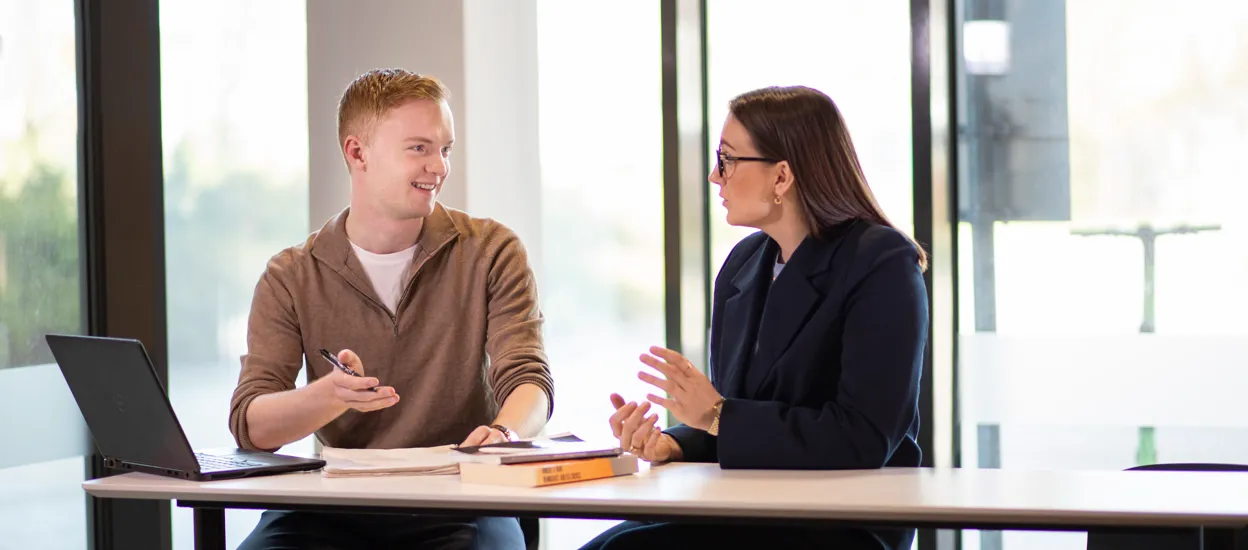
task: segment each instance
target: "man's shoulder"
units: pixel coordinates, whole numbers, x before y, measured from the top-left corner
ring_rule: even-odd
[[[449,207],[444,207],[447,214],[455,227],[462,245],[472,250],[487,253],[496,251],[509,245],[520,245],[520,239],[516,232],[503,222],[491,217],[476,216],[467,212]]]
[[[270,257],[266,265],[263,278],[271,278],[286,279],[296,275],[306,269],[313,261],[312,250],[320,233],[319,230],[312,233],[303,241],[283,249]]]

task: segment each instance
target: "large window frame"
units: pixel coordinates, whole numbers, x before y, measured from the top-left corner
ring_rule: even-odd
[[[167,382],[167,363],[163,221],[163,184],[161,147],[158,12],[158,0],[76,0],[79,106],[79,184],[86,334],[135,338],[143,342],[162,383]],[[169,504],[157,501],[110,500],[87,497],[88,543],[93,549],[171,547]],[[88,479],[111,475],[95,452],[86,464]]]

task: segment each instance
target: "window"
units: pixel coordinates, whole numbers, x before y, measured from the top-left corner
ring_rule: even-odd
[[[820,90],[832,98],[846,120],[867,179],[886,214],[903,232],[912,232],[911,116],[909,3],[905,2],[865,2],[845,0],[816,1],[778,0],[764,6],[747,0],[717,0],[707,3],[709,130],[710,151],[717,149],[721,127],[728,113],[728,102],[738,94],[766,86],[804,85]],[[729,226],[716,186],[710,184],[711,274],[716,274],[733,246],[755,229]]]
[[[1095,2],[960,2],[959,81],[961,142],[959,398],[962,464],[969,467],[1122,469],[1154,462],[1247,462],[1244,425],[1228,411],[1239,411],[1248,353],[1248,323],[1242,313],[1248,306],[1248,255],[1242,251],[1248,229],[1242,209],[1248,200],[1239,165],[1248,137],[1248,5],[1206,2],[1175,6],[1119,0]],[[966,533],[969,548],[1084,548],[1082,534]]]
[[[13,368],[54,363],[43,337],[49,332],[79,332],[81,323],[77,190],[77,107],[73,3],[49,2],[37,6],[11,0],[0,3],[0,132],[0,368]]]
[[[298,0],[231,0],[207,3],[187,0],[163,0],[160,5],[163,152],[164,156],[169,388],[170,397],[191,443],[196,448],[235,445],[228,428],[229,399],[237,382],[245,346],[245,331],[254,288],[270,257],[308,235],[306,30],[305,3]],[[227,541],[232,548],[241,542],[258,521],[259,511],[227,512]],[[190,549],[193,538],[191,511],[174,507],[174,547]],[[295,453],[312,452],[312,437],[283,449]]]
[[[643,366],[636,358],[652,345],[664,345],[662,117],[661,95],[660,14],[658,4],[627,2],[604,3],[569,0],[539,0],[537,5],[542,249],[540,290],[546,319],[545,338],[556,385],[556,409],[547,431],[610,437],[607,420],[613,410],[607,397],[614,391],[631,400],[644,400],[649,387],[635,377]],[[551,548],[578,547],[609,526],[610,522],[555,520],[545,522],[543,536]]]
[[[0,419],[0,440],[7,442],[0,447],[0,529],[5,545],[23,548],[84,549],[87,538],[85,497],[80,487],[85,471],[86,434],[77,408],[44,340],[47,333],[79,333],[83,325],[77,176],[78,132],[74,3],[66,1],[29,2],[0,0]],[[31,400],[28,388],[46,388],[47,394]],[[32,419],[33,425],[7,421],[20,415]]]

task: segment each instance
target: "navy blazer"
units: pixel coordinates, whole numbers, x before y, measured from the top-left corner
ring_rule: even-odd
[[[928,329],[928,298],[915,247],[900,231],[858,219],[838,226],[827,239],[805,238],[773,283],[772,274],[780,246],[762,231],[745,238],[731,251],[715,281],[708,371],[714,386],[726,400],[722,408],[719,436],[682,425],[665,430],[679,443],[686,461],[717,462],[725,469],[869,469],[887,466],[919,466],[921,458],[917,437],[920,426],[918,408],[919,386]]]

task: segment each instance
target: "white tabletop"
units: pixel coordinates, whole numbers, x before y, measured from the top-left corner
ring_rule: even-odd
[[[392,476],[357,478],[326,478],[315,472],[211,482],[194,482],[135,473],[84,482],[85,490],[99,497],[261,504],[279,507],[284,504],[335,506],[488,511],[574,517],[633,517],[764,518],[796,520],[839,520],[953,525],[1083,527],[1102,525],[1174,527],[1190,526],[1233,527],[1248,525],[1248,474],[1228,473],[1031,471],[966,469],[892,469],[865,471],[783,471],[723,470],[711,464],[670,464],[629,476],[535,489],[465,484],[456,476]]]

